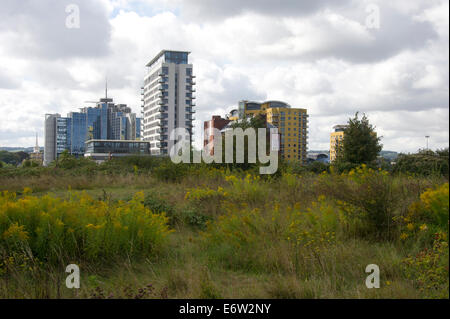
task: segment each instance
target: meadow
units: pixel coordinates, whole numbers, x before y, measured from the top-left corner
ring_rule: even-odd
[[[135,158],[123,162],[113,161],[100,165],[83,160],[68,160],[51,167],[13,168],[0,168],[0,298],[448,298],[449,285],[448,266],[449,177],[399,174],[363,165],[343,172],[331,167],[314,172],[285,165],[274,176],[261,176],[251,169],[246,170],[210,165],[173,164],[168,161]],[[65,285],[65,267],[72,262],[80,267],[81,289],[68,289]],[[365,270],[368,264],[377,264],[380,270],[380,288],[368,289],[365,284],[368,274]]]

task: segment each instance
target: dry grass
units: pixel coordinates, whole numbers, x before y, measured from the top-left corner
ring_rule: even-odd
[[[180,182],[162,182],[150,174],[127,174],[118,175],[62,176],[42,175],[38,177],[0,177],[0,189],[20,192],[28,186],[38,195],[50,192],[64,197],[68,188],[85,191],[96,198],[107,196],[110,200],[129,199],[138,189],[147,194],[154,194],[175,208],[179,221],[173,225],[175,232],[171,235],[169,248],[155,259],[121,260],[104,267],[93,268],[89,265],[81,265],[82,287],[78,290],[67,289],[64,284],[65,274],[63,266],[48,268],[36,273],[25,275],[19,271],[10,277],[0,276],[0,298],[163,298],[423,298],[424,294],[417,289],[412,280],[407,278],[401,268],[402,261],[407,255],[417,252],[418,247],[404,245],[398,240],[364,237],[345,228],[337,229],[337,240],[319,252],[303,247],[293,250],[289,243],[280,235],[261,231],[250,256],[237,250],[231,251],[242,256],[234,261],[229,252],[219,245],[205,248],[203,232],[209,230],[187,223],[182,214],[188,208],[199,214],[205,214],[212,219],[209,223],[216,223],[220,216],[228,216],[232,208],[237,216],[243,211],[235,208],[244,205],[250,210],[257,208],[263,215],[271,210],[276,202],[280,206],[281,219],[291,207],[298,207],[303,212],[313,207],[319,196],[324,196],[332,202],[347,196],[331,176],[323,183],[317,175],[287,176],[269,181],[257,182],[265,193],[256,200],[247,200],[249,194],[232,193],[229,183],[220,174],[188,175]],[[391,177],[395,192],[393,214],[404,215],[412,202],[416,201],[425,189],[446,181],[438,178]],[[216,190],[220,187],[230,190],[230,196],[224,200],[203,202],[199,207],[193,207],[185,199],[186,191],[195,188],[207,188]],[[367,289],[365,285],[365,267],[369,264],[378,264],[381,270],[381,289]],[[237,262],[250,257],[254,263],[247,267]]]

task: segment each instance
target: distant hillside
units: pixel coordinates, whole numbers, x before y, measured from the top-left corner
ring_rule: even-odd
[[[0,147],[0,151],[2,150],[10,152],[16,152],[21,151],[29,153],[33,152],[33,147]],[[43,151],[44,149],[44,147],[40,147],[40,150]]]

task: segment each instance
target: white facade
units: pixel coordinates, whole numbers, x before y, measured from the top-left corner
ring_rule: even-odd
[[[192,125],[194,112],[193,108],[195,105],[194,101],[195,83],[192,71],[192,64],[187,64],[187,56],[189,52],[163,50],[149,63],[147,64],[148,72],[144,79],[144,84],[142,88],[142,114],[143,120],[142,125],[142,140],[150,142],[150,153],[153,155],[167,155],[174,142],[169,140],[170,132],[176,128],[185,128],[189,130],[192,136]]]

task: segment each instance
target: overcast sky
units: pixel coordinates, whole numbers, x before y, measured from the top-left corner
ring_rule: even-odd
[[[189,50],[197,81],[195,130],[196,146],[200,145],[203,121],[214,115],[224,115],[241,100],[282,100],[294,107],[306,108],[310,114],[309,150],[329,149],[329,134],[335,124],[345,123],[356,111],[365,112],[382,138],[385,150],[413,152],[425,146],[425,135],[430,135],[430,148],[448,147],[449,141],[449,1],[419,0],[375,1],[347,0],[283,1],[261,0],[30,0],[0,0],[0,146],[33,146],[36,130],[43,146],[43,125],[45,113],[59,113],[64,116],[70,111],[89,105],[84,101],[95,101],[104,96],[104,82],[107,75],[110,96],[118,103],[126,103],[140,115],[140,89],[146,70],[145,65],[162,49]],[[66,28],[66,19],[74,13],[65,9],[70,3],[79,6],[80,28]]]

